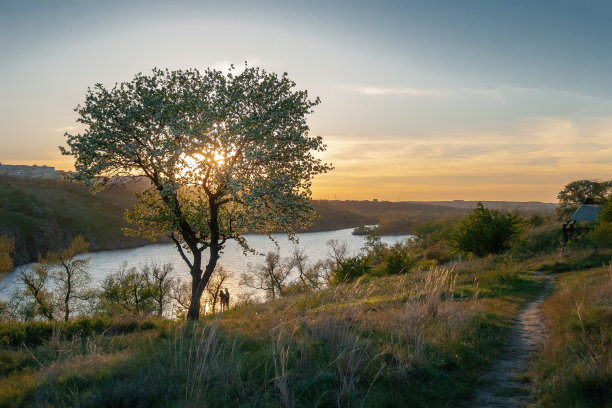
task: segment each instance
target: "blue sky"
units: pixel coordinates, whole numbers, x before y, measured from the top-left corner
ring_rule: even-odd
[[[109,86],[152,68],[224,68],[245,61],[276,72],[287,72],[300,87],[323,100],[310,119],[312,133],[323,136],[329,147],[325,157],[334,163],[336,170],[315,180],[314,193],[317,198],[412,200],[468,199],[553,201],[565,183],[581,178],[609,179],[612,168],[612,58],[608,48],[612,38],[612,3],[584,1],[236,1],[229,3],[198,1],[159,2],[151,1],[1,1],[0,6],[0,163],[48,164],[70,169],[70,159],[60,156],[57,146],[64,143],[63,131],[77,131],[73,109],[84,97],[87,87],[99,82]]]

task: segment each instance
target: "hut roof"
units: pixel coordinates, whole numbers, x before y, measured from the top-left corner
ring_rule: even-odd
[[[589,203],[590,204],[585,203],[580,206],[569,219],[571,221],[590,221],[594,222],[597,221],[598,212],[602,209],[602,205],[595,204]]]

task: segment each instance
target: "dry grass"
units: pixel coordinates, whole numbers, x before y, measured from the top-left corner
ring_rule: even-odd
[[[40,364],[33,360],[0,380],[0,386],[13,396],[14,406],[32,405],[44,399],[55,405],[120,406],[296,407],[437,406],[468,406],[478,378],[497,353],[511,319],[520,305],[537,290],[537,285],[516,270],[501,272],[495,269],[502,261],[489,259],[452,269],[440,268],[392,277],[363,279],[354,283],[334,286],[321,291],[297,295],[262,304],[248,304],[199,323],[169,326],[118,336],[107,333],[68,339],[55,334],[31,351]],[[17,378],[23,379],[23,386],[14,385]]]
[[[540,354],[535,361],[531,374],[534,382],[534,398],[538,405],[543,407],[564,406],[591,407],[610,406],[612,402],[612,266],[608,266],[579,272],[570,272],[558,275],[555,293],[545,302],[544,309],[547,319],[549,338]]]

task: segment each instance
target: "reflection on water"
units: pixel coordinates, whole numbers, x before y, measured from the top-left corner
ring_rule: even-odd
[[[119,270],[122,263],[126,262],[128,267],[137,267],[150,263],[162,264],[168,262],[174,265],[174,275],[186,280],[190,278],[188,268],[176,249],[172,244],[153,244],[137,248],[105,251],[81,255],[90,258],[90,270],[94,285],[99,284],[106,276]],[[241,273],[248,272],[250,266],[254,266],[263,263],[263,254],[276,249],[274,242],[262,235],[246,235],[247,243],[260,254],[250,254],[244,255],[241,247],[237,243],[229,241],[220,258],[219,264],[232,274],[226,285],[232,294],[238,294],[251,291],[238,285]],[[299,241],[298,246],[303,248],[308,256],[308,261],[312,263],[329,257],[329,250],[328,241],[333,239],[346,243],[349,257],[358,254],[365,242],[365,236],[351,235],[352,229],[298,234]],[[30,266],[24,265],[17,268],[6,276],[2,283],[3,288],[0,293],[5,296],[16,288],[19,271]],[[286,235],[275,234],[274,237],[278,245],[282,257],[290,256],[295,244],[288,240]],[[406,235],[381,237],[383,242],[390,244],[410,238]],[[208,259],[205,251],[204,260]]]

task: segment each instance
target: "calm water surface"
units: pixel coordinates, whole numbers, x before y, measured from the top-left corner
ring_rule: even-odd
[[[163,264],[169,262],[174,266],[174,275],[184,280],[190,278],[188,268],[173,244],[152,244],[143,247],[90,253],[78,256],[90,258],[90,271],[94,286],[98,285],[106,276],[119,270],[124,262],[130,267],[138,267],[151,263]],[[305,250],[310,264],[329,257],[330,248],[327,242],[333,239],[346,243],[349,256],[358,255],[365,242],[365,236],[351,235],[352,229],[298,234],[299,243],[297,245]],[[249,269],[263,263],[264,255],[249,254],[244,255],[241,247],[234,242],[230,241],[222,254],[218,264],[222,266],[232,274],[227,286],[232,294],[239,294],[252,291],[251,289],[242,287],[238,284],[241,273],[248,273]],[[245,235],[250,246],[261,254],[276,250],[275,244],[264,235]],[[0,295],[6,296],[18,287],[18,274],[22,270],[31,266],[31,263],[17,268],[6,276],[1,285]],[[296,244],[290,242],[285,234],[274,235],[283,258],[290,256]],[[382,236],[383,243],[390,244],[412,238],[408,235]],[[204,262],[208,260],[207,251],[204,252]]]

